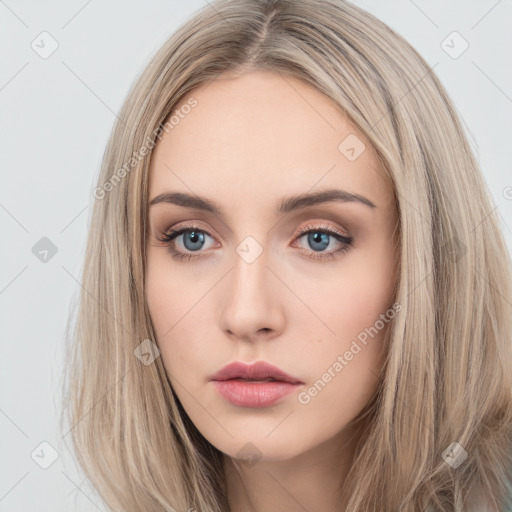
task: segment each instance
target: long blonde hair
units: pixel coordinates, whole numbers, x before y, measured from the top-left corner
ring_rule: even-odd
[[[222,466],[223,454],[204,438],[189,419],[172,390],[160,357],[146,366],[133,353],[143,340],[156,340],[144,295],[145,245],[147,230],[148,171],[152,150],[176,108],[200,84],[214,80],[224,73],[239,74],[261,69],[305,81],[332,99],[371,141],[393,185],[398,209],[401,259],[395,299],[404,308],[391,324],[389,349],[379,392],[365,410],[365,433],[343,488],[350,500],[346,512],[440,510],[467,511],[472,504],[467,495],[477,490],[489,505],[501,511],[512,492],[512,290],[510,261],[492,202],[453,105],[432,69],[406,41],[371,14],[343,0],[213,0],[184,24],[155,55],[130,92],[112,132],[103,159],[90,225],[78,311],[68,350],[64,408],[78,462],[109,507],[127,512],[178,511],[227,512],[226,484]]]

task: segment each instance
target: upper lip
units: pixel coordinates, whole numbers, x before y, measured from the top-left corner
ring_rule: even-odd
[[[300,380],[288,374],[283,370],[271,364],[264,361],[260,361],[250,365],[240,362],[234,362],[227,365],[213,375],[211,376],[211,380],[226,380],[238,378],[261,380],[268,378],[272,378],[278,381],[293,383],[303,383]]]

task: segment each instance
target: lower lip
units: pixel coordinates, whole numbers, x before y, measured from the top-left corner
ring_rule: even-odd
[[[226,399],[234,405],[253,408],[270,406],[276,403],[284,397],[297,389],[300,384],[296,384],[280,381],[247,381],[235,379],[220,381],[213,381],[218,392]]]

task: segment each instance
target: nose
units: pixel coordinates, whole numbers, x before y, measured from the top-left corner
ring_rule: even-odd
[[[249,263],[236,253],[234,259],[234,267],[226,278],[225,283],[220,292],[221,311],[220,320],[220,328],[228,336],[233,339],[252,341],[262,338],[268,340],[279,336],[283,329],[284,323],[284,311],[280,302],[283,292],[283,285],[269,266],[266,256],[265,251],[256,260]]]

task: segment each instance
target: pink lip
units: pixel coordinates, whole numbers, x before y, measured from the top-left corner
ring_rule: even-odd
[[[237,379],[231,379],[233,380],[213,381],[213,383],[219,393],[226,399],[234,405],[245,407],[266,407],[275,404],[285,396],[295,390],[300,385],[280,381],[270,382],[256,381],[250,382]]]
[[[291,376],[279,368],[263,361],[250,365],[239,362],[231,363],[210,377],[219,393],[234,405],[249,407],[263,407],[275,404],[285,396],[297,389],[303,382],[296,378]],[[269,378],[275,379],[272,381],[264,381]],[[245,379],[252,379],[252,381],[244,380]]]

